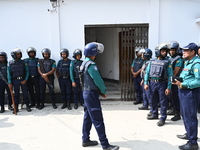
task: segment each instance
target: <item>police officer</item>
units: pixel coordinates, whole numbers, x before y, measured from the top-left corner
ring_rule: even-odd
[[[74,109],[77,109],[78,107],[78,101],[80,101],[80,102],[83,107],[84,100],[83,102],[82,89],[80,82],[79,73],[79,69],[83,61],[81,60],[80,60],[82,56],[82,51],[80,49],[76,49],[73,53],[73,57],[74,59],[75,60],[71,61],[70,68],[70,78],[72,82],[72,85],[74,93]]]
[[[135,102],[134,101],[134,105],[136,105],[142,102],[142,87],[140,83],[141,83],[142,79],[140,76],[141,66],[142,68],[143,63],[143,59],[141,57],[141,53],[138,51],[142,48],[138,47],[140,48],[136,48],[136,50],[135,50],[137,58],[133,60],[133,62],[131,66],[131,72],[133,76],[134,86],[136,93],[137,97],[136,95],[137,98]]]
[[[1,51],[0,52],[0,70],[1,74],[0,79],[0,104],[1,108],[0,113],[3,113],[5,110],[4,104],[5,100],[4,101],[5,95],[5,90],[7,91],[8,101],[8,109],[13,110],[12,103],[11,95],[7,84],[7,54],[5,52]]]
[[[61,61],[60,59],[57,65],[56,74],[58,79],[61,92],[62,96],[63,104],[61,107],[61,109],[63,109],[67,107],[70,111],[72,109],[70,105],[71,96],[72,88],[72,84],[70,78],[70,65],[71,61],[72,60],[68,59],[69,53],[68,49],[64,48],[62,50],[61,48],[60,54],[62,58]]]
[[[179,149],[184,150],[197,150],[199,147],[197,143],[198,125],[197,113],[199,97],[200,89],[200,59],[196,56],[198,49],[197,45],[194,43],[189,43],[187,46],[183,47],[183,58],[187,60],[185,61],[184,65],[184,68],[180,75],[183,81],[181,83],[179,80],[175,79],[175,83],[174,81],[173,84],[178,86],[179,87],[179,91],[180,105],[181,113],[185,128],[186,132],[184,135],[177,135],[178,138],[185,139],[189,141],[185,144],[181,146],[179,146]]]
[[[142,79],[141,85],[143,86],[143,85],[144,77],[146,69],[149,63],[149,61],[152,56],[152,51],[150,49],[146,48],[145,49],[141,49],[140,51],[142,54],[142,59],[144,60],[143,65],[141,70],[141,74],[140,75]],[[143,106],[142,106],[137,109],[142,110],[148,110],[148,106],[152,105],[151,104],[150,100],[152,99],[148,98],[151,96],[150,90],[150,86],[148,90],[145,90],[144,87],[143,88]]]
[[[82,133],[83,132],[82,140],[83,140],[82,147],[98,145],[97,144],[99,143],[96,141],[91,141],[90,138],[90,132],[92,124],[93,124],[98,134],[103,150],[118,150],[120,146],[116,146],[110,145],[106,136],[104,123],[103,119],[101,106],[99,98],[99,94],[100,95],[104,98],[106,98],[106,88],[103,81],[101,77],[98,69],[94,61],[94,60],[98,54],[98,53],[102,53],[104,49],[103,45],[99,43],[92,42],[87,44],[84,49],[84,54],[86,57],[85,61],[82,64],[80,71],[83,71],[83,78],[84,84],[83,82],[84,88],[83,94],[84,102],[84,117]]]
[[[20,91],[20,86],[21,86],[23,98],[23,100],[26,105],[26,109],[29,113],[31,110],[29,106],[29,102],[27,86],[27,82],[29,75],[29,71],[27,63],[23,60],[21,59],[22,57],[22,51],[20,48],[16,48],[12,50],[11,55],[13,59],[9,62],[8,71],[8,80],[9,88],[14,88],[14,99],[16,107],[16,111],[18,112],[19,111],[18,107],[19,103]]]
[[[151,95],[152,111],[152,115],[147,117],[148,120],[157,119],[158,119],[158,104],[160,100],[161,111],[160,109],[161,116],[160,119],[157,123],[158,126],[163,126],[167,117],[167,110],[168,104],[167,95],[171,94],[170,93],[171,85],[170,79],[172,75],[172,67],[168,59],[166,59],[166,58],[169,48],[167,43],[163,43],[159,45],[158,49],[155,50],[155,55],[157,58],[151,60],[146,70],[146,73],[144,79],[144,89],[147,90],[148,90],[148,83],[151,88]],[[150,83],[147,82],[150,80]]]
[[[38,60],[38,71],[41,76],[39,77],[40,91],[40,99],[41,103],[39,109],[40,110],[44,108],[44,101],[45,97],[46,83],[48,86],[50,95],[52,102],[52,106],[55,110],[57,107],[55,103],[56,99],[56,98],[54,90],[54,73],[56,69],[56,64],[55,60],[51,59],[50,60],[51,53],[50,49],[46,48],[45,48],[41,51],[44,59],[42,59]]]
[[[183,66],[183,62],[181,57],[178,53],[179,49],[179,43],[176,41],[172,41],[168,42],[170,43],[170,48],[169,53],[171,57],[170,59],[172,67],[173,72],[173,76],[175,76],[179,77],[180,74],[182,70]],[[178,94],[178,87],[176,85],[172,85],[171,90],[171,95],[170,95],[172,103],[172,109],[167,112],[168,115],[175,113],[174,117],[171,118],[172,121],[176,121],[181,119],[180,114],[180,106]]]
[[[29,72],[29,77],[27,83],[28,87],[28,91],[31,99],[31,103],[30,107],[34,107],[36,103],[36,108],[39,108],[40,103],[39,86],[40,86],[39,83],[39,75],[37,67],[38,62],[38,58],[36,58],[36,49],[34,47],[30,47],[27,50],[27,52],[28,56],[30,57],[23,60],[28,64]]]

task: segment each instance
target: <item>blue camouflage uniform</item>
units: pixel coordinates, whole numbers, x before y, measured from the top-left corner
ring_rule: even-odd
[[[139,74],[135,79],[133,76],[134,85],[134,89],[135,87],[137,97],[137,101],[140,102],[143,100],[142,97],[142,92],[143,90],[141,85],[140,84],[142,80],[142,79]],[[131,66],[133,67],[133,72],[136,72],[141,69],[142,65],[143,65],[143,61],[145,61],[141,58],[138,58],[134,59]]]
[[[185,61],[184,66],[184,68],[180,75],[183,79],[183,80],[182,84],[181,82],[182,88],[179,89],[180,107],[180,109],[184,124],[186,132],[189,142],[193,144],[197,144],[198,124],[197,113],[199,97],[200,89],[200,59],[196,56],[195,56],[190,60]]]
[[[79,67],[80,67],[83,61],[81,60],[73,60],[72,62],[71,60],[70,69],[70,77],[71,81],[76,83],[76,87],[73,87],[74,95],[74,103],[77,104],[78,104],[78,101],[80,101],[82,105],[84,103],[83,98],[82,88],[80,84],[79,74],[78,70],[79,72]]]
[[[88,142],[90,138],[89,136],[92,125],[93,124],[98,134],[99,138],[100,141],[103,148],[107,148],[109,145],[108,140],[106,136],[105,129],[105,127],[103,119],[102,109],[100,103],[99,97],[99,93],[106,94],[106,88],[103,81],[101,77],[98,69],[94,61],[93,61],[89,58],[87,56],[85,62],[89,61],[93,62],[85,68],[84,73],[83,82],[84,80],[84,89],[83,93],[84,103],[84,115],[83,128],[82,130],[83,134],[82,139],[84,143]],[[84,62],[81,64],[84,65]]]
[[[151,107],[152,116],[157,117],[158,117],[158,104],[160,101],[161,111],[161,115],[160,120],[165,121],[167,117],[167,113],[168,101],[167,97],[165,94],[165,90],[167,89],[171,89],[171,83],[170,79],[172,75],[172,67],[168,59],[166,58],[159,60],[156,58],[154,59],[152,59],[147,67],[146,72],[144,79],[144,84],[149,85],[151,88],[151,103],[152,109]]]

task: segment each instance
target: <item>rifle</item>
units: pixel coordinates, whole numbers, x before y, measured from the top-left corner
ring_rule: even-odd
[[[2,80],[6,83],[9,88],[12,100],[12,103],[14,107],[14,112],[12,112],[16,115],[17,115],[17,111],[16,106],[14,100],[14,94],[12,88],[9,87],[8,84],[7,80],[4,76],[0,70],[0,76]]]
[[[40,68],[42,73],[45,73],[44,66],[42,60],[41,59],[39,60],[38,61],[40,65]],[[55,94],[54,88],[50,81],[48,80],[50,79],[44,81],[46,81],[46,82],[52,90]]]

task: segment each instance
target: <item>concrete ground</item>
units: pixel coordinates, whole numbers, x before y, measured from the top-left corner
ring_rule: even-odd
[[[58,104],[58,109],[54,110],[51,105],[47,105],[43,110],[38,110],[33,108],[32,112],[28,112],[23,108],[18,114],[14,115],[6,109],[5,113],[0,114],[0,150],[102,150],[100,144],[96,146],[83,148],[81,144],[83,112],[83,107],[80,106],[77,110],[66,110],[68,109],[61,110],[60,108],[62,104]],[[155,123],[159,120],[147,120],[146,117],[148,111],[138,110],[139,105],[133,105],[133,102],[113,101],[102,101],[102,106],[107,136],[109,140],[110,144],[119,145],[121,150],[178,150],[178,146],[186,143],[186,141],[177,138],[176,134],[184,134],[185,132],[182,120],[175,122],[170,121],[171,116],[168,116],[166,123],[163,127],[158,127]],[[94,126],[91,131],[91,140],[98,140],[98,137],[94,128]]]

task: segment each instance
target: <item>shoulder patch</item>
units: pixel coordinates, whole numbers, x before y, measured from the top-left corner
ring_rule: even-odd
[[[92,68],[96,71],[98,71],[98,70],[97,66],[95,66]]]
[[[194,69],[194,72],[198,72],[198,69]]]
[[[172,68],[172,65],[169,65],[169,68]]]

